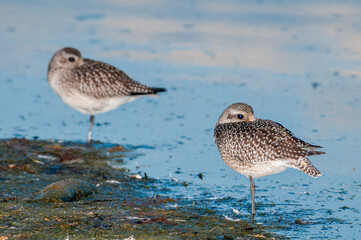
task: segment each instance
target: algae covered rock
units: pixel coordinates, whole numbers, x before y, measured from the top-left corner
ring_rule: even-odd
[[[95,186],[85,181],[76,179],[68,179],[53,183],[47,186],[41,190],[39,195],[34,199],[35,201],[56,202],[67,202],[76,201],[82,198],[93,194],[96,190]]]

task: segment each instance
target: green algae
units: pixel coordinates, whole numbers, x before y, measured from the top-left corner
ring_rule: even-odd
[[[0,185],[1,189],[0,200],[0,237],[6,239],[124,239],[132,236],[136,239],[237,239],[241,238],[254,239],[277,239],[282,238],[272,233],[275,228],[257,225],[252,219],[233,221],[226,220],[222,215],[213,210],[200,199],[187,200],[180,198],[174,199],[166,196],[167,191],[160,190],[158,180],[146,178],[133,178],[131,173],[125,169],[114,169],[109,166],[108,161],[117,161],[121,162],[124,157],[129,156],[136,158],[137,154],[132,155],[131,151],[126,152],[117,146],[98,143],[88,148],[81,144],[75,143],[63,143],[47,141],[19,139],[0,140]],[[72,178],[81,179],[79,186],[87,188],[87,184],[82,185],[85,181],[95,186],[96,190],[92,195],[86,194],[72,202],[41,202],[29,200],[38,198],[43,193],[41,189],[50,184]],[[171,188],[170,184],[163,188]]]

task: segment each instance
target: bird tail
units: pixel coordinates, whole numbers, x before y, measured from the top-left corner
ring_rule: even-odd
[[[315,178],[322,176],[321,172],[314,167],[310,161],[306,158],[304,159],[302,159],[295,161],[292,163],[291,164],[292,167],[298,169],[303,172]]]
[[[318,155],[325,154],[325,152],[320,151],[316,151],[312,150],[307,152],[307,156]]]
[[[132,96],[147,95],[157,95],[158,92],[164,92],[167,90],[164,88],[149,88],[145,91],[139,92],[133,92],[129,94]]]
[[[154,93],[163,92],[165,92],[168,91],[164,88],[150,88],[152,89]]]

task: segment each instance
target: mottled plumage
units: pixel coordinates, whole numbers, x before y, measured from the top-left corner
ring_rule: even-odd
[[[67,104],[73,108],[85,114],[91,115],[90,122],[90,127],[88,137],[88,143],[90,143],[92,126],[94,121],[94,115],[100,113],[109,111],[114,109],[125,103],[129,102],[146,95],[151,95],[156,96],[158,92],[167,91],[163,88],[152,88],[135,81],[122,71],[108,64],[102,62],[89,59],[83,59],[81,54],[77,49],[66,47],[56,52],[49,63],[48,70],[48,80],[51,87],[61,98]]]
[[[90,59],[84,59],[84,64],[72,70],[71,80],[63,81],[64,87],[78,90],[79,92],[98,99],[105,98],[109,98],[123,96],[130,96],[154,94],[164,89],[158,89],[149,87],[133,80],[124,72],[108,64]],[[64,80],[70,78],[66,76]]]
[[[243,103],[235,103],[225,109],[218,121],[214,131],[214,136],[215,142],[223,159],[228,166],[234,170],[246,176],[250,179],[252,185],[254,186],[253,179],[254,178],[275,174],[283,171],[289,167],[296,168],[313,177],[321,176],[321,173],[312,165],[306,156],[324,154],[324,152],[314,150],[321,146],[312,145],[294,136],[294,134],[281,125],[270,120],[255,119],[252,107]],[[255,213],[254,204],[252,200],[252,212]],[[251,198],[254,199],[254,193]]]

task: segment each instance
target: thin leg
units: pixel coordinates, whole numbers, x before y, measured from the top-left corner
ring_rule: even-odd
[[[94,122],[94,117],[95,119],[94,115],[90,115],[90,125],[89,129],[87,143],[85,144],[89,145],[91,140],[92,129]]]
[[[250,184],[251,195],[252,203],[252,215],[255,215],[256,211],[255,210],[255,186],[252,176],[249,176]]]

